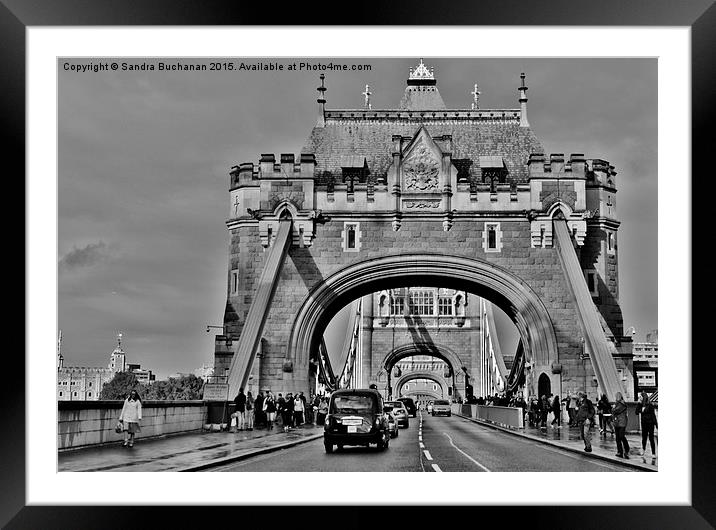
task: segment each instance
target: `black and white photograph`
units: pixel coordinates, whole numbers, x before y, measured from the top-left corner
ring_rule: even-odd
[[[22,506],[8,528],[145,526],[157,514],[165,527],[265,518],[270,527],[290,514],[328,525],[419,519],[428,514],[482,523],[482,512],[555,528],[702,526],[712,515],[708,499],[708,365],[691,350],[692,173],[707,174],[692,163],[691,142],[709,119],[702,76],[713,69],[695,1],[676,14],[660,4],[645,14],[624,5],[512,10],[461,16],[459,7],[444,16],[410,16],[403,7],[386,7],[370,15],[383,26],[283,26],[286,12],[267,17],[199,14],[196,9],[125,6],[107,14],[97,5],[39,12],[32,5],[11,10],[7,93],[10,151],[25,159],[26,289],[25,377],[8,380],[6,506]],[[368,5],[355,23],[366,24]],[[708,151],[694,148],[694,161]]]
[[[658,472],[659,414],[657,123],[657,58],[476,58],[443,56],[379,58],[136,57],[58,58],[58,199],[57,472],[248,472]]]

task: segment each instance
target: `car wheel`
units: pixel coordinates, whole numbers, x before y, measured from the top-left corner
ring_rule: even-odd
[[[337,444],[337,446],[336,450],[339,451],[343,451],[344,448],[343,444]]]
[[[331,453],[333,452],[333,444],[326,442],[324,442],[325,452],[330,454]]]
[[[389,447],[389,440],[388,438],[385,442],[384,447],[384,449],[388,449]]]
[[[399,435],[399,430],[396,429],[395,436],[396,439]]]
[[[451,417],[451,413],[448,413],[447,416],[450,417]]]

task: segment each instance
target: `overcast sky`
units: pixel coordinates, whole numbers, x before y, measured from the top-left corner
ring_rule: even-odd
[[[316,71],[210,72],[111,71],[78,73],[64,70],[59,60],[58,309],[66,365],[105,366],[119,330],[124,334],[123,344],[128,360],[155,371],[159,378],[178,372],[190,372],[213,359],[213,333],[206,333],[206,324],[221,325],[225,303],[229,235],[224,222],[229,212],[228,169],[242,162],[257,162],[261,153],[298,153],[316,121]],[[529,122],[547,152],[584,153],[587,157],[608,159],[617,169],[619,233],[620,295],[625,327],[635,326],[638,340],[657,326],[657,59],[424,59],[435,71],[438,87],[448,108],[470,108],[472,84],[479,83],[481,108],[518,108],[519,73],[527,73]],[[371,64],[370,72],[326,72],[327,108],[361,108],[365,83],[371,85],[373,108],[397,108],[409,71],[419,59],[333,60],[348,64]],[[285,66],[302,60],[279,59]],[[309,59],[326,64],[330,59]]]

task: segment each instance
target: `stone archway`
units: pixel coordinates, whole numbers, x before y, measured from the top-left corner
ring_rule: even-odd
[[[292,324],[288,345],[285,364],[302,366],[307,363],[311,352],[318,347],[323,331],[330,320],[343,306],[360,297],[386,288],[405,287],[416,285],[448,287],[473,293],[488,300],[503,310],[514,321],[524,346],[526,355],[533,365],[545,369],[558,360],[558,346],[552,321],[543,302],[527,283],[505,268],[479,259],[426,253],[422,254],[405,254],[369,259],[352,264],[323,279],[309,292]]]
[[[416,379],[427,379],[433,381],[439,385],[442,393],[442,397],[447,397],[449,393],[447,389],[451,386],[449,382],[431,372],[411,372],[400,377],[393,386],[394,390],[393,395],[397,397],[400,395],[400,391],[404,384]]]

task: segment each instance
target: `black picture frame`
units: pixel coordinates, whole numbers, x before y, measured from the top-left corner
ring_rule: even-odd
[[[563,0],[537,3],[514,0],[465,1],[451,2],[449,8],[434,2],[387,3],[371,5],[358,2],[351,11],[335,10],[325,3],[277,8],[263,3],[174,0],[143,2],[103,0],[1,0],[0,5],[0,51],[4,91],[2,96],[3,146],[17,169],[8,175],[25,174],[25,31],[28,26],[173,25],[280,25],[284,24],[335,25],[497,25],[684,26],[692,28],[692,178],[691,182],[692,218],[680,222],[691,223],[693,248],[707,252],[710,242],[704,231],[711,224],[704,214],[709,194],[695,189],[710,174],[711,132],[714,115],[716,8],[711,0],[630,0]],[[277,516],[263,507],[235,507],[25,506],[25,427],[25,363],[13,358],[12,377],[7,377],[3,413],[0,524],[7,528],[140,528],[152,525],[150,518],[158,517],[164,526],[213,525],[238,520],[278,526],[293,519],[315,518],[315,524],[322,524],[327,514],[315,507],[292,507]],[[495,507],[448,507],[450,520],[459,524],[489,519],[555,528],[712,528],[716,523],[716,504],[708,491],[715,490],[716,460],[712,456],[715,428],[710,393],[714,371],[713,356],[705,346],[698,348],[691,335],[683,338],[684,348],[692,350],[692,394],[681,397],[691,401],[692,504],[688,506],[549,506]],[[705,330],[711,311],[692,298],[692,328]],[[343,526],[360,526],[360,506],[343,511]],[[405,508],[408,519],[423,520],[434,507]],[[698,270],[709,262],[697,259],[692,251],[692,281],[710,276]],[[530,502],[528,498],[505,491],[505,502]],[[628,494],[628,479],[619,477],[613,486]],[[7,235],[6,248],[21,248],[24,240],[13,246],[17,233]],[[673,175],[674,185],[690,185],[682,176]],[[18,185],[14,197],[26,199],[24,186]],[[21,274],[28,283],[24,253]],[[438,510],[438,519],[449,515]],[[688,162],[684,160],[684,173],[688,172]],[[554,491],[556,503],[560,492]],[[13,307],[17,314],[25,312]],[[388,510],[376,508],[382,514]]]

